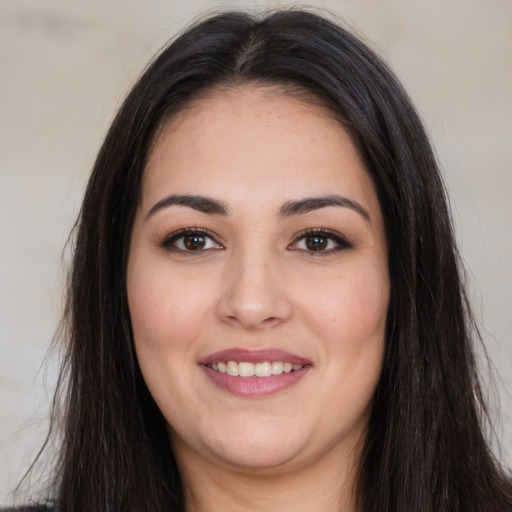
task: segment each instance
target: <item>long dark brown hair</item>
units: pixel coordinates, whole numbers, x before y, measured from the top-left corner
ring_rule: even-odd
[[[243,84],[278,85],[285,91],[299,90],[327,106],[347,128],[376,187],[384,215],[388,241],[391,294],[387,326],[387,352],[374,403],[355,492],[362,512],[501,512],[512,509],[512,491],[509,477],[500,467],[489,447],[483,425],[487,415],[475,365],[473,338],[478,338],[463,286],[443,183],[422,123],[401,86],[380,59],[350,32],[323,17],[299,9],[258,16],[232,12],[210,17],[184,32],[154,60],[126,98],[100,150],[84,198],[76,232],[65,319],[67,350],[56,400],[54,428],[63,413],[62,443],[56,467],[53,498],[65,512],[100,511],[184,511],[182,481],[169,443],[164,419],[147,390],[135,356],[126,293],[126,265],[135,207],[138,202],[145,165],[157,129],[197,97],[216,88]]]

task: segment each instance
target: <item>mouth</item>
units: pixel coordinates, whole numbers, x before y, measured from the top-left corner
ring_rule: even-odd
[[[230,360],[231,361],[220,361],[217,363],[213,363],[206,365],[214,371],[232,376],[247,377],[255,377],[265,378],[270,377],[273,375],[280,375],[284,373],[289,373],[297,371],[305,366],[301,364],[293,364],[289,362],[279,361],[266,361],[254,363],[250,362],[242,361],[239,362]]]
[[[281,350],[273,349],[248,350],[244,349],[228,349],[211,355],[199,361],[199,364],[210,380],[218,387],[235,395],[245,397],[262,397],[280,392],[298,383],[308,372],[313,366],[309,360]]]

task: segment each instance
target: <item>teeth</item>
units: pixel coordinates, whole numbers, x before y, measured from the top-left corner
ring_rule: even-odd
[[[231,376],[250,377],[254,376],[261,377],[268,377],[272,375],[279,375],[284,372],[289,373],[293,371],[297,371],[304,367],[303,365],[293,364],[288,362],[276,361],[269,362],[267,361],[257,363],[228,361],[224,362],[213,363],[209,365],[211,369],[220,373],[226,373]]]
[[[272,370],[272,374],[274,375],[278,375],[282,373],[283,371],[283,363],[279,361],[275,361],[271,363]]]
[[[239,375],[238,370],[238,365],[236,362],[232,361],[228,361],[227,366],[227,374],[233,376],[237,376]]]
[[[259,377],[267,377],[271,375],[272,375],[272,370],[270,362],[264,362],[260,363],[255,364],[255,375]]]
[[[245,362],[241,362],[239,363],[238,364],[238,375],[242,377],[250,377],[255,375],[255,365],[251,363]]]

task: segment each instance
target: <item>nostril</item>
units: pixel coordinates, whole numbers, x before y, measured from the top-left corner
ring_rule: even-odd
[[[246,272],[232,272],[225,281],[221,291],[217,308],[218,317],[224,322],[250,329],[255,329],[274,326],[287,320],[293,316],[293,310],[286,285],[278,279],[267,279],[258,272],[250,272],[248,267],[244,267]],[[268,262],[264,266],[269,267]],[[256,268],[261,269],[262,265]]]

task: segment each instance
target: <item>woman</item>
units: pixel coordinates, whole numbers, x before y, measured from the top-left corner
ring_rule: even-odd
[[[128,95],[103,144],[87,189],[78,223],[66,318],[68,350],[55,417],[64,414],[63,438],[52,496],[60,510],[332,510],[357,511],[503,511],[512,509],[511,481],[493,458],[482,429],[485,410],[472,352],[473,323],[462,285],[443,185],[424,130],[405,93],[379,59],[355,37],[323,18],[302,11],[286,11],[259,18],[233,12],[213,17],[188,30],[159,55]]]

